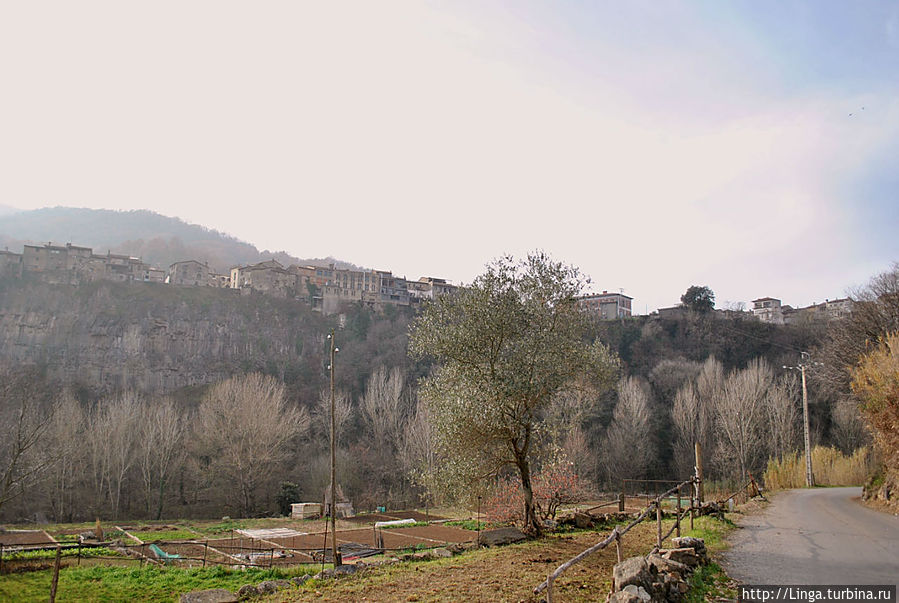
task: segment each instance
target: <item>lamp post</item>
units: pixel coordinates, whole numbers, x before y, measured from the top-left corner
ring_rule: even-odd
[[[811,458],[810,439],[808,401],[806,381],[806,369],[810,360],[810,354],[807,352],[800,352],[800,363],[796,366],[788,366],[784,365],[783,368],[789,370],[799,370],[801,374],[802,397],[803,409],[803,419],[804,441],[806,468],[806,483],[807,487],[814,487],[814,481]],[[822,364],[815,361],[812,365],[817,366]]]
[[[331,533],[332,539],[332,555],[334,567],[340,566],[342,562],[337,546],[336,531],[336,431],[335,408],[335,386],[334,382],[335,364],[335,356],[340,350],[335,344],[335,338],[334,329],[331,329],[328,338],[330,342],[330,362],[328,368],[330,372],[330,510]]]

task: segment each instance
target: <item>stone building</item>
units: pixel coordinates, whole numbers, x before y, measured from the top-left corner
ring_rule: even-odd
[[[3,249],[0,253],[0,275],[10,275],[18,277],[22,276],[23,258],[22,254],[13,253]]]
[[[784,324],[784,317],[782,307],[782,303],[780,299],[769,297],[763,297],[752,301],[753,306],[752,311],[753,316],[764,322],[776,324]]]
[[[583,296],[577,300],[578,305],[590,313],[596,315],[599,319],[607,320],[630,317],[632,314],[632,298],[621,293],[611,293],[604,291],[600,294],[592,294]]]
[[[209,286],[210,282],[210,271],[207,264],[194,260],[186,260],[173,263],[169,266],[166,277],[166,282],[169,284],[183,286]]]
[[[282,298],[295,296],[297,289],[297,274],[286,269],[276,260],[270,260],[251,265],[231,268],[230,287],[248,291],[256,291]]]

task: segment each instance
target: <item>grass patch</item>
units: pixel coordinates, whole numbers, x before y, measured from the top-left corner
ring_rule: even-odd
[[[722,520],[712,516],[695,517],[693,530],[685,529],[682,530],[683,535],[695,537],[703,539],[709,551],[714,552],[719,552],[727,549],[726,536],[737,527],[733,521],[726,517]],[[681,526],[688,526],[688,522],[684,522]]]
[[[684,598],[685,603],[703,603],[707,601],[728,599],[729,600],[737,600],[737,592],[732,581],[717,563],[712,562],[697,569],[688,580],[689,589]]]
[[[241,521],[230,520],[210,525],[197,527],[198,531],[208,534],[215,535],[233,531],[246,527],[245,522]]]
[[[458,520],[445,522],[444,525],[448,526],[457,527],[468,530],[474,531],[485,530],[487,525],[484,521],[479,522],[476,520]]]
[[[284,579],[306,573],[305,569],[260,569],[234,570],[224,567],[187,569],[150,567],[132,568],[94,566],[61,569],[59,577],[58,598],[62,601],[81,601],[90,602],[123,601],[127,600],[170,603],[181,594],[195,590],[215,588],[224,588],[235,591],[244,584],[254,584],[265,580]],[[29,602],[46,601],[49,594],[52,571],[41,571],[6,575],[0,581],[0,600]]]
[[[52,550],[33,550],[19,551],[11,553],[8,552],[4,554],[4,561],[29,560],[54,560],[56,555],[56,549]],[[108,557],[126,557],[118,551],[104,547],[96,547],[94,548],[84,548],[80,549],[80,558]],[[67,548],[60,551],[60,557],[77,557],[79,554],[79,549],[75,548]]]

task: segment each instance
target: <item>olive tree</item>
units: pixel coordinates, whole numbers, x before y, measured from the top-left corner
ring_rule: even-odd
[[[537,535],[543,533],[535,509],[531,477],[534,451],[538,438],[541,415],[555,395],[587,379],[608,383],[616,365],[605,346],[584,340],[591,321],[575,302],[585,283],[577,269],[555,261],[537,251],[521,262],[507,256],[492,262],[474,282],[454,295],[441,297],[428,304],[411,326],[410,352],[417,357],[434,357],[438,367],[422,382],[420,394],[429,405],[439,451],[446,462],[468,480],[497,475],[506,466],[516,469],[523,489],[525,528]]]

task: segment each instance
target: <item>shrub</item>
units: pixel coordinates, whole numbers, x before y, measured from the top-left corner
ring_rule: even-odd
[[[572,463],[563,458],[552,461],[533,474],[531,479],[535,505],[539,516],[543,520],[554,519],[560,507],[566,504],[575,504],[587,498],[589,490],[586,482],[574,470]],[[524,523],[524,496],[520,480],[517,475],[499,478],[485,501],[485,516],[490,523]]]
[[[299,486],[294,483],[285,481],[280,483],[280,488],[276,497],[277,504],[279,509],[280,515],[285,516],[290,516],[292,511],[291,505],[300,501]]]
[[[834,486],[850,486],[863,484],[876,465],[869,447],[861,447],[848,456],[833,447],[816,446],[812,451],[812,464],[814,480],[817,485]],[[764,474],[764,482],[766,487],[771,490],[805,487],[806,483],[805,474],[805,456],[799,452],[793,452],[779,459],[770,459]]]

